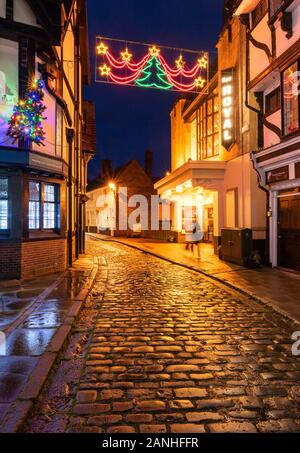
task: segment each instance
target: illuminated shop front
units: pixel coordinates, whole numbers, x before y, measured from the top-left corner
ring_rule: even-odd
[[[158,182],[155,187],[162,198],[171,202],[173,207],[172,211],[171,226],[172,230],[178,232],[179,241],[184,241],[185,237],[185,227],[196,217],[204,234],[204,241],[213,244],[220,235],[221,222],[220,221],[223,217],[222,209],[223,185],[226,163],[218,161],[189,161]]]

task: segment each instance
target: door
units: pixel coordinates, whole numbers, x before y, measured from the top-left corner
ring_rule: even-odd
[[[295,270],[300,272],[300,194],[294,195],[290,195],[286,195],[280,196],[279,200],[278,223],[278,257],[279,266]]]

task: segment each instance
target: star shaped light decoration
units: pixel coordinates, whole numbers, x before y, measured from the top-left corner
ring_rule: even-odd
[[[155,45],[150,48],[149,49],[150,54],[153,56],[158,56],[160,52],[160,48],[159,50]]]
[[[198,60],[198,63],[200,68],[205,68],[203,69],[207,68],[208,64],[208,58],[206,55],[204,56]]]
[[[202,77],[198,77],[200,78],[195,79],[195,84],[197,88],[203,88],[205,84],[206,81]]]
[[[110,74],[111,70],[111,68],[105,64],[106,65],[104,65],[100,67],[99,66],[100,73],[101,71],[101,76],[108,76]]]
[[[106,47],[105,44],[101,42],[97,47],[97,51],[98,55],[102,55],[100,54],[105,55],[107,53],[108,49],[107,45]]]
[[[121,56],[122,60],[126,62],[130,62],[132,58],[133,55],[128,51],[128,48],[125,48],[127,49],[123,52],[121,52]]]
[[[178,69],[180,69],[184,68],[184,67],[186,63],[183,59],[182,55],[180,55],[178,59],[179,60],[175,60],[177,61],[175,62]]]

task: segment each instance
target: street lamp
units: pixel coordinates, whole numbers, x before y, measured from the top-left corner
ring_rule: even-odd
[[[115,192],[116,188],[116,186],[114,182],[110,182],[109,185],[109,189],[114,192]]]
[[[116,212],[116,202],[117,204],[116,195],[116,185],[112,180],[108,185],[108,186],[110,190],[113,194],[113,214],[111,211],[111,225],[112,223],[111,230],[111,236],[114,237],[115,233]]]

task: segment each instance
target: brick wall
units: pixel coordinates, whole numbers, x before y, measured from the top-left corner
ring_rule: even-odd
[[[0,243],[0,280],[20,279],[21,271],[21,244]]]
[[[65,239],[59,239],[55,240],[47,240],[32,242],[27,242],[22,244],[21,274],[21,279],[26,279],[51,273],[64,271],[66,269],[67,257],[67,243]]]

